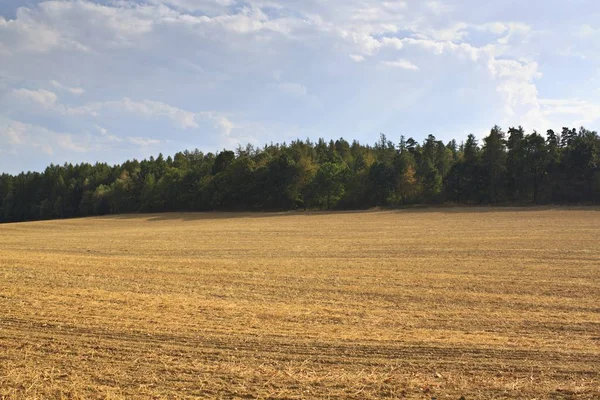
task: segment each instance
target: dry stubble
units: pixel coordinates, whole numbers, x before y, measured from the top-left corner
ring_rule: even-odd
[[[0,225],[0,397],[37,399],[56,398],[336,398],[499,399],[503,398],[600,399],[600,212],[596,209],[448,209],[414,211],[296,214],[177,214],[130,216]]]

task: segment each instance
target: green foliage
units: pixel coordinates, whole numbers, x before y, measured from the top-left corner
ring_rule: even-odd
[[[482,160],[485,180],[487,188],[487,197],[490,203],[500,202],[504,200],[503,196],[505,191],[504,183],[505,177],[507,152],[506,154],[505,136],[500,127],[495,126],[484,140],[484,144],[482,154]]]
[[[393,193],[394,193],[396,177],[396,171],[391,163],[379,161],[370,166],[368,177],[368,184],[370,196],[369,206],[383,206],[387,205]]]
[[[0,174],[0,222],[6,222],[136,212],[232,210],[289,210],[301,208],[320,209],[357,209],[378,206],[395,206],[416,203],[450,202],[463,204],[532,203],[600,203],[600,138],[596,132],[564,128],[560,135],[549,129],[545,137],[535,132],[527,135],[521,127],[509,129],[507,135],[496,125],[480,144],[473,134],[459,145],[454,140],[445,144],[430,134],[422,143],[402,135],[397,146],[384,135],[372,146],[344,140],[293,141],[289,144],[271,144],[259,149],[250,145],[231,151],[225,150],[215,155],[197,150],[180,152],[165,159],[162,154],[142,161],[132,160],[111,167],[107,163],[51,165],[41,173],[29,172],[16,175]]]
[[[330,162],[326,162],[320,166],[310,185],[310,192],[308,202],[312,207],[322,209],[328,209],[335,208],[345,192],[345,185],[346,175],[348,168],[345,163],[338,164]]]
[[[40,218],[41,219],[51,219],[53,216],[53,206],[49,199],[44,199],[41,203],[39,208]]]

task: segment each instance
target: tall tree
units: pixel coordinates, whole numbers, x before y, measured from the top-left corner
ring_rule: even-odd
[[[482,154],[482,162],[485,173],[485,177],[487,186],[488,201],[495,203],[503,200],[504,193],[504,181],[506,166],[506,154],[505,135],[499,126],[495,126],[484,140],[484,144]]]
[[[523,200],[526,184],[524,174],[523,175],[526,161],[526,152],[525,133],[523,128],[520,126],[517,128],[511,128],[508,130],[507,151],[508,149],[506,166],[508,183],[506,188],[508,199],[515,201]]]
[[[334,208],[345,193],[345,185],[346,175],[348,168],[345,163],[339,164],[328,162],[320,166],[310,185],[310,199],[309,204],[314,207],[328,209]]]
[[[535,132],[531,133],[533,134],[527,136],[524,141],[525,155],[524,162],[523,175],[527,183],[527,192],[531,194],[531,200],[534,203],[538,203],[540,199],[539,198],[540,187],[545,179],[547,174],[548,158],[546,143],[543,137]]]
[[[16,175],[0,174],[0,222],[6,222],[130,212],[150,212],[196,210],[287,210],[305,207],[322,209],[339,208],[360,208],[446,201],[463,204],[515,202],[600,203],[600,139],[597,133],[584,129],[563,128],[560,135],[549,129],[545,137],[535,132],[527,136],[521,127],[508,129],[508,138],[497,125],[484,140],[481,149],[475,136],[471,135],[458,147],[455,140],[445,144],[430,134],[421,144],[412,138],[401,137],[397,147],[383,134],[374,145],[364,145],[355,140],[350,143],[343,138],[326,141],[295,140],[290,143],[272,143],[263,147],[239,146],[235,151],[223,150],[217,154],[186,150],[165,158],[162,154],[141,161],[131,160],[112,166],[105,163],[50,165],[42,172],[24,172]]]

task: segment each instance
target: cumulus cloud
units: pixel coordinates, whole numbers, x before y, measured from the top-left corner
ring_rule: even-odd
[[[538,64],[534,62],[523,61],[507,59],[494,59],[489,62],[488,66],[492,75],[492,76],[500,78],[508,78],[520,80],[531,80],[535,78],[541,78],[542,74],[538,70]]]
[[[579,29],[577,33],[579,37],[584,38],[589,38],[594,36],[600,33],[600,29],[596,29],[591,26],[592,25],[586,24],[584,24],[579,27]]]
[[[35,90],[23,89],[14,89],[12,94],[14,98],[23,102],[29,102],[29,105],[37,106],[41,109],[68,116],[86,116],[99,117],[103,111],[130,114],[146,118],[165,118],[181,129],[191,129],[198,128],[200,120],[209,120],[214,122],[216,126],[220,127],[223,133],[228,135],[235,125],[225,116],[213,111],[191,112],[162,102],[147,100],[137,101],[127,98],[102,102],[87,103],[80,106],[72,106],[59,103],[55,93],[42,89]],[[292,86],[287,90],[299,90]]]
[[[402,40],[396,37],[383,37],[381,41],[381,45],[389,47],[397,49],[395,50],[400,50],[403,48],[404,44]]]
[[[90,144],[85,140],[80,140],[80,138],[71,134],[58,132],[44,127],[12,120],[0,120],[0,140],[4,141],[5,145],[15,148],[26,146],[41,150],[45,154],[54,154],[55,150],[60,149],[76,152],[85,152],[91,149]]]
[[[507,119],[513,119],[518,116],[523,120],[522,124],[535,127],[537,129],[542,129],[549,124],[541,110],[538,89],[534,81],[542,77],[542,75],[538,70],[538,63],[526,60],[512,60],[491,58],[488,63],[488,67],[491,75],[498,80],[497,90],[504,100],[504,108]]]
[[[17,18],[13,20],[8,20],[0,16],[0,47],[4,53],[11,54],[15,52],[32,53],[46,53],[61,45],[66,46],[68,43],[64,41],[57,29],[53,27],[36,20],[35,16],[28,9],[20,8],[17,14]]]
[[[594,103],[584,100],[575,98],[573,99],[541,99],[540,104],[542,108],[542,113],[544,116],[549,118],[559,116],[563,117],[567,116],[571,119],[576,118],[573,122],[573,126],[582,126],[597,122],[600,120],[600,103]]]
[[[299,83],[289,82],[286,82],[278,84],[278,88],[283,92],[289,95],[296,97],[304,97],[308,95],[307,87]]]
[[[32,150],[44,155],[53,157],[77,154],[84,155],[93,152],[95,153],[115,144],[121,146],[125,144],[136,147],[149,148],[155,147],[164,141],[158,139],[138,136],[128,137],[121,137],[111,134],[104,128],[97,126],[100,135],[95,135],[88,133],[70,133],[58,131],[42,126],[5,118],[0,118],[0,148],[11,154],[17,154],[24,150],[31,154]]]
[[[57,100],[57,95],[54,93],[43,89],[33,90],[23,88],[19,89],[13,89],[12,96],[18,101],[31,102],[45,109],[49,109],[53,108],[56,104]]]
[[[74,95],[80,95],[86,92],[83,88],[75,87],[70,87],[66,86],[59,82],[55,80],[52,80],[51,83],[54,88],[65,91],[70,93]]]
[[[452,5],[446,4],[439,0],[430,0],[425,3],[428,9],[435,14],[439,15],[448,13],[454,10],[454,8]]]
[[[159,144],[161,143],[161,141],[157,139],[144,138],[140,137],[131,137],[127,139],[129,143],[142,147],[146,147]]]
[[[447,54],[451,54],[460,57],[465,57],[473,61],[477,61],[482,53],[486,52],[486,49],[478,48],[469,44],[465,43],[456,44],[449,41],[440,41],[428,39],[419,39],[408,38],[403,39],[403,43],[408,46],[412,46],[418,48],[428,51],[438,55]]]
[[[149,0],[149,3],[157,5],[165,5],[182,11],[193,12],[199,11],[208,12],[211,14],[221,13],[225,11],[227,7],[233,6],[236,2],[233,0]]]
[[[140,101],[134,101],[128,98],[125,98],[121,100],[108,102],[99,104],[99,108],[110,108],[146,117],[164,117],[172,121],[175,125],[185,129],[198,127],[197,118],[198,114],[175,107],[162,102],[146,100]]]
[[[419,70],[418,66],[407,60],[401,59],[397,59],[399,60],[389,61],[383,61],[382,64],[383,65],[387,67],[404,69],[408,70],[412,70],[416,71]]]
[[[220,113],[216,112],[201,112],[199,115],[213,122],[213,125],[219,129],[222,134],[226,136],[230,136],[232,131],[236,126],[231,120],[224,115]]]
[[[429,29],[425,30],[423,34],[417,35],[431,38],[435,40],[443,41],[458,42],[463,41],[468,35],[469,25],[463,22],[458,22],[451,26],[446,28],[433,29]]]
[[[0,118],[18,120],[24,125],[4,123],[3,142],[24,151],[30,138],[46,135],[72,133],[79,136],[56,137],[55,143],[37,141],[53,148],[92,148],[130,146],[179,150],[184,146],[216,146],[246,140],[286,140],[295,135],[356,136],[370,142],[369,132],[403,130],[418,137],[430,110],[431,99],[452,106],[457,103],[456,93],[469,91],[470,96],[461,96],[460,110],[456,104],[454,127],[462,132],[469,119],[486,119],[482,124],[519,123],[542,129],[559,118],[575,121],[595,121],[597,92],[582,93],[565,84],[561,69],[547,69],[548,63],[562,61],[567,54],[583,54],[587,61],[577,65],[578,77],[587,83],[598,68],[598,26],[588,17],[542,20],[525,5],[515,3],[515,12],[507,16],[499,5],[491,4],[482,11],[471,1],[432,0],[421,2],[385,0],[280,1],[276,0],[42,0],[29,3],[0,18]],[[397,95],[400,91],[413,102],[411,114],[402,113],[404,101]],[[399,69],[392,83],[381,68]],[[472,110],[484,103],[489,109]],[[167,135],[178,138],[169,143]]]
[[[2,126],[0,124],[0,133],[4,139],[6,144],[11,145],[19,145],[23,143],[26,138],[26,136],[22,125],[14,124]]]

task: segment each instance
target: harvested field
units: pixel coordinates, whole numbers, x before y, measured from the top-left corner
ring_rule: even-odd
[[[0,225],[0,399],[117,398],[314,398],[507,399],[600,399],[600,209],[486,209],[482,208],[309,214],[176,214],[125,216]]]

